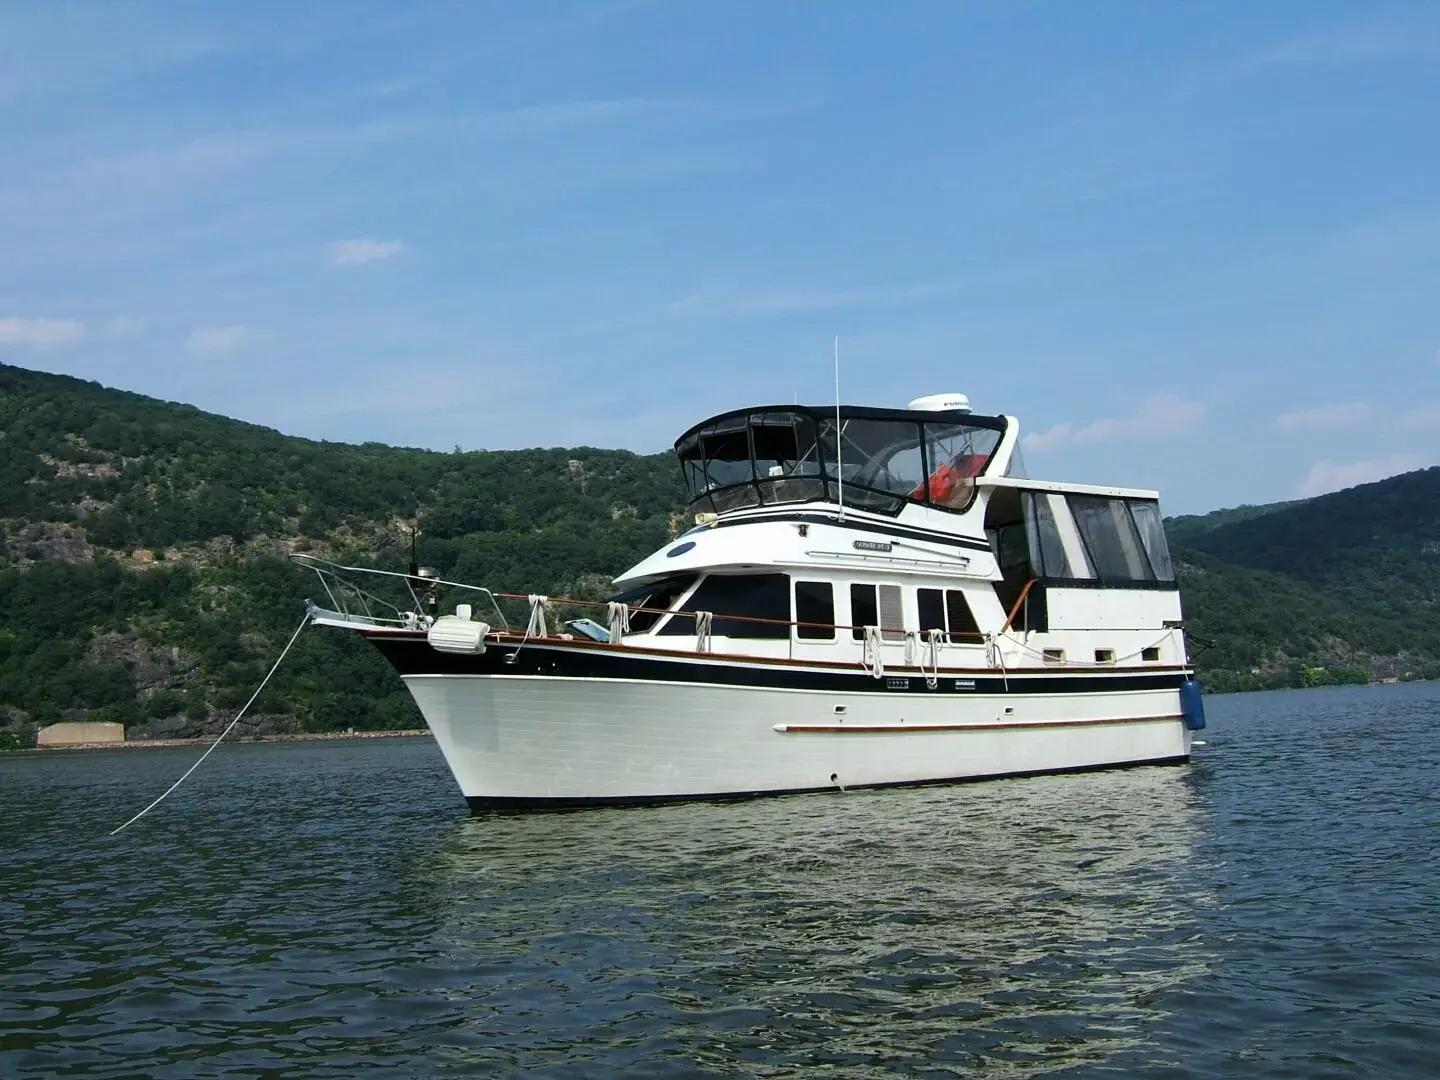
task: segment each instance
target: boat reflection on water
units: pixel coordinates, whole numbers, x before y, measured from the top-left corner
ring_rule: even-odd
[[[450,990],[472,997],[454,1052],[523,1069],[603,1067],[609,1073],[667,1060],[706,1070],[758,1072],[820,1064],[850,1076],[985,1066],[988,1075],[1029,1075],[1084,1063],[1146,1062],[1147,1033],[1167,1016],[1167,993],[1207,969],[1203,896],[1188,865],[1198,830],[1189,771],[1154,768],[916,790],[482,819],[465,822],[441,857],[424,868],[436,901],[437,950],[474,976]]]

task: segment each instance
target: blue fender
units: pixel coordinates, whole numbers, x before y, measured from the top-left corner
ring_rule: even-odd
[[[1205,728],[1206,724],[1201,685],[1193,679],[1188,679],[1180,685],[1181,712],[1186,728],[1192,731],[1197,731]]]

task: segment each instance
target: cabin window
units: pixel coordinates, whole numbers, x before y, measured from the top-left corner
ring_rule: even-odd
[[[1140,536],[1155,577],[1163,581],[1174,580],[1174,570],[1169,554],[1161,516],[1157,502],[1144,500],[1129,500],[1129,509]]]
[[[953,510],[965,510],[973,496],[974,478],[982,472],[1004,436],[1004,418],[967,416],[958,420],[887,417],[882,410],[842,409],[838,422],[835,414],[796,407],[732,414],[712,419],[684,434],[675,445],[692,508],[720,512],[740,507],[814,500],[839,501],[843,482],[845,504],[895,515],[909,502],[923,502]]]
[[[1116,660],[1116,654],[1114,649],[1106,648],[1099,648],[1095,650],[1095,662],[1098,664],[1114,664]]]
[[[681,574],[667,577],[616,596],[611,599],[630,605],[630,633],[637,634],[648,632],[676,603],[695,582],[698,576],[694,574]],[[634,610],[640,608],[648,610]]]
[[[979,629],[963,592],[957,589],[943,590],[922,588],[917,590],[917,601],[920,629],[922,633],[934,629],[944,631],[951,643],[967,639],[974,640],[980,637]]]
[[[1037,578],[1066,579],[1092,576],[1087,572],[1077,572],[1066,552],[1051,497],[1042,492],[1025,492],[1024,499],[1030,558]],[[1065,513],[1065,503],[1060,501],[1060,510]]]
[[[1147,663],[1158,662],[1160,659],[1160,651],[1159,647],[1153,646],[1142,649],[1141,656],[1142,661]]]
[[[1096,575],[1103,583],[1174,581],[1174,575],[1158,506],[1154,500],[1112,498],[1092,496],[1070,495],[1067,500],[1087,554]]]
[[[962,423],[926,423],[924,429],[928,469],[928,499],[930,504],[939,508],[964,511],[974,499],[975,478],[984,470],[1000,441],[1001,432]]]
[[[764,639],[787,639],[790,634],[790,586],[788,576],[783,574],[731,575],[711,574],[705,577],[680,610],[669,618],[659,630],[660,635],[691,636],[696,633],[694,611],[713,612],[711,634],[733,638]]]
[[[834,640],[835,634],[834,596],[832,583],[828,582],[798,581],[794,583],[794,620],[796,624],[796,638],[804,640]]]
[[[1128,582],[1153,581],[1154,577],[1137,530],[1132,522],[1123,499],[1092,496],[1070,495],[1068,501],[1088,555],[1098,578],[1103,582]]]
[[[1044,663],[1052,665],[1063,665],[1065,662],[1065,650],[1062,648],[1044,648],[1042,654]]]
[[[883,641],[900,641],[904,639],[904,619],[900,585],[887,585],[852,584],[850,588],[852,636],[855,640],[863,640],[865,626],[878,626],[882,628],[881,636]]]

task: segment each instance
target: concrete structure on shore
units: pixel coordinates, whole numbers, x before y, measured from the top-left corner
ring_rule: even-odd
[[[101,745],[121,743],[125,742],[125,727],[118,722],[62,722],[40,728],[36,737],[36,745],[40,748],[70,747],[88,745]]]

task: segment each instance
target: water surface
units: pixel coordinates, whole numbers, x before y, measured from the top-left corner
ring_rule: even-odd
[[[1440,793],[1440,686],[1409,685],[1210,698],[1211,725],[1192,765],[897,791],[838,793],[744,802],[471,818],[429,739],[223,746],[175,797],[116,839],[103,835],[164,789],[197,755],[194,749],[0,755],[0,793],[9,812],[0,857],[0,1076],[955,1076],[1435,1076],[1440,1058]]]

